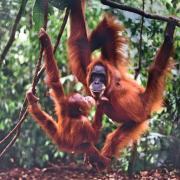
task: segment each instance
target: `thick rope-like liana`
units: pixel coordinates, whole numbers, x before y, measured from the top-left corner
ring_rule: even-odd
[[[6,153],[11,146],[15,143],[17,138],[19,137],[21,128],[21,125],[24,121],[28,113],[27,108],[27,100],[25,97],[23,104],[23,105],[20,111],[19,116],[17,123],[13,129],[0,141],[0,144],[2,144],[8,140],[15,132],[15,134],[11,140],[0,153],[0,158]],[[41,66],[41,62],[43,53],[43,48],[41,47],[39,54],[38,62],[37,63],[35,73],[33,78],[32,85],[33,93],[35,93],[36,85],[38,84],[39,80],[42,75],[44,71],[41,70],[45,68],[42,68],[40,71]],[[55,44],[54,53],[55,53],[60,42],[60,40],[65,28],[69,14],[69,8],[66,9],[66,10],[64,19],[59,31],[59,33]],[[47,25],[48,17],[48,0],[46,0],[45,5],[44,25],[44,29],[46,29]]]
[[[0,155],[0,159],[7,151],[16,141],[16,140],[19,136],[21,129],[21,125],[24,121],[28,113],[27,108],[27,102],[26,97],[24,101],[24,102],[19,114],[19,119],[15,127],[0,141],[0,145],[1,144],[5,142],[9,139],[14,132],[16,132],[15,136],[11,139],[11,140],[5,147],[1,152]],[[41,61],[43,53],[43,48],[41,47],[38,60],[36,67],[34,76],[32,84],[32,88],[34,95],[35,93],[35,83],[34,83],[40,69],[41,65]],[[48,18],[48,0],[45,0],[44,5],[44,27],[46,30]]]

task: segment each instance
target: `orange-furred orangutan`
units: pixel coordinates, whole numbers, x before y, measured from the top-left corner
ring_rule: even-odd
[[[47,134],[53,141],[54,143],[58,145],[59,149],[66,152],[83,153],[87,154],[89,157],[90,163],[96,167],[105,168],[110,159],[102,156],[98,150],[94,145],[96,138],[95,131],[87,117],[92,106],[95,103],[93,98],[89,96],[84,97],[77,93],[73,93],[67,96],[64,93],[63,87],[59,79],[60,77],[58,69],[53,53],[53,49],[51,44],[50,39],[44,29],[41,29],[39,35],[40,40],[43,48],[44,48],[44,57],[46,72],[46,83],[50,89],[50,94],[54,102],[55,106],[55,110],[58,120],[58,121],[53,120],[53,118],[41,109],[41,107],[36,96],[34,96],[31,89],[27,92],[28,108],[29,112],[33,118]]]
[[[123,27],[118,23],[117,19],[107,14],[94,31],[89,35],[87,34],[84,13],[84,0],[73,0],[71,3],[70,26],[70,36],[68,42],[68,48],[69,62],[72,72],[84,86],[89,94],[91,94],[98,102],[97,112],[98,116],[93,123],[93,126],[98,132],[102,126],[101,119],[103,112],[114,121],[120,123],[119,127],[108,135],[107,136],[104,146],[102,149],[101,154],[109,158],[118,155],[121,150],[129,144],[137,140],[148,128],[148,120],[153,112],[157,111],[162,105],[166,74],[170,68],[170,57],[173,47],[173,37],[175,26],[173,22],[169,22],[166,29],[164,42],[158,51],[154,59],[154,61],[149,70],[149,75],[146,88],[142,87],[134,80],[127,75],[127,59],[124,52],[124,45],[126,45],[126,38],[122,35]],[[93,59],[92,52],[97,49],[101,49],[101,55],[97,58]],[[109,100],[101,103],[101,97],[105,97]]]

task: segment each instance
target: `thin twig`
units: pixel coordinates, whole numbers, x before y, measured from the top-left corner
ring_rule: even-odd
[[[7,136],[3,138],[0,142],[1,145],[3,143],[15,132],[22,123],[26,117],[27,115],[27,108],[21,117],[18,121],[14,128],[9,132]]]
[[[25,7],[27,3],[28,0],[22,0],[22,2],[19,10],[17,15],[13,26],[12,29],[9,40],[8,41],[4,48],[0,57],[0,66],[2,65],[3,61],[5,58],[10,48],[13,43],[15,36],[15,32],[16,34],[17,27],[19,23],[23,13],[25,9]]]
[[[143,32],[144,20],[144,16],[142,16],[141,19],[140,27],[139,42],[138,52],[139,54],[138,66],[135,70],[135,74],[134,79],[138,79],[137,78],[141,71],[142,65],[142,43],[143,37],[142,39]],[[134,169],[137,153],[137,142],[134,142],[133,147],[131,152],[131,156],[129,161],[128,170],[128,175],[131,177],[133,175]],[[142,0],[142,9],[144,12],[145,4],[145,0]]]
[[[18,137],[19,137],[20,133],[20,129],[18,129],[18,130],[13,138],[7,145],[0,154],[0,159],[4,154],[5,153],[6,153],[9,148],[13,145]]]
[[[143,31],[144,21],[144,17],[142,16],[141,18],[140,31],[139,46],[138,50],[139,54],[139,57],[138,66],[135,70],[135,77],[134,77],[136,80],[141,70],[142,64],[142,43],[143,37],[142,39]],[[143,1],[143,8],[142,6],[143,10],[144,12],[144,7],[145,5],[144,0]]]
[[[16,125],[0,142],[0,144],[4,143],[15,131],[16,133],[16,134],[11,141],[3,150],[0,154],[0,159],[8,149],[14,144],[20,133],[21,124],[23,123],[27,115],[27,102],[26,97],[23,104],[23,106],[20,112],[19,119]],[[54,53],[56,52],[58,45],[60,42],[61,37],[66,25],[69,13],[69,11],[67,8],[66,11],[65,16],[58,35],[57,40],[55,44],[56,44],[56,48],[54,48]],[[32,89],[34,86],[34,90],[35,92],[35,87],[39,81],[39,80],[43,73],[45,69],[43,66],[40,70],[35,72],[35,76],[34,76],[32,84]],[[40,49],[40,53],[38,61],[42,58],[41,55],[41,51]],[[36,66],[36,70],[41,66]]]
[[[21,119],[22,119],[26,118],[22,115],[26,114],[25,115],[27,114],[25,113],[27,110],[27,106],[26,102],[27,104],[27,99],[25,98],[21,109],[19,114],[19,118],[17,119],[19,119],[17,123],[13,129],[0,141],[0,144],[2,144],[16,131],[18,127],[21,123]]]
[[[162,16],[154,14],[152,14],[145,12],[142,10],[135,8],[122,4],[115,2],[111,0],[101,0],[101,2],[102,4],[110,6],[112,8],[116,8],[127,11],[135,13],[140,15],[146,18],[160,20],[160,21],[164,21],[168,22],[170,21],[174,21],[175,25],[179,27],[180,27],[180,18],[176,17],[170,17]]]
[[[67,8],[65,14],[64,19],[62,25],[62,27],[61,27],[59,32],[57,38],[56,42],[54,46],[53,52],[55,55],[58,46],[60,42],[61,37],[63,33],[65,26],[67,22],[70,10],[71,9]]]

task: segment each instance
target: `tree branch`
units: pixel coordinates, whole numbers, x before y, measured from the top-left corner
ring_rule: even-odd
[[[28,0],[22,0],[22,2],[19,10],[17,15],[13,26],[12,29],[9,40],[8,41],[4,48],[0,57],[0,68],[2,64],[4,59],[5,59],[6,56],[10,48],[13,43],[15,36],[15,32],[16,34],[17,27],[19,23],[23,13],[25,9],[25,7],[27,3]]]
[[[134,79],[138,79],[137,78],[141,70],[142,64],[142,42],[143,38],[142,40],[143,33],[144,19],[143,15],[141,18],[140,30],[139,41],[139,45],[138,49],[139,57],[138,66],[135,70],[135,74]],[[142,6],[143,12],[144,10],[145,3],[144,0],[142,0],[142,4],[143,2]]]
[[[168,22],[170,21],[174,21],[175,25],[179,27],[180,27],[180,18],[176,17],[170,17],[162,16],[154,14],[150,14],[145,12],[142,10],[135,8],[122,4],[115,2],[114,2],[111,0],[101,0],[101,3],[105,5],[107,5],[113,8],[117,8],[123,10],[135,13],[142,16],[146,18],[160,20],[160,21],[164,21]]]

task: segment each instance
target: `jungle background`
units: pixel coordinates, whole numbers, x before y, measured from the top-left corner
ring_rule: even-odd
[[[39,52],[40,46],[37,34],[41,25],[41,14],[34,8],[35,0],[28,0],[24,11],[16,32],[14,41],[10,49],[5,58],[0,59],[0,140],[17,124],[19,112],[22,107],[26,91],[30,88]],[[180,169],[180,28],[177,27],[174,39],[174,46],[175,48],[174,57],[176,64],[172,72],[167,81],[165,96],[165,106],[161,111],[153,115],[150,121],[150,131],[144,135],[138,143],[133,172],[161,167]],[[75,161],[81,164],[83,160],[82,156],[76,156],[67,154],[57,150],[56,146],[51,142],[32,119],[28,116],[22,126],[20,135],[16,142],[0,160],[0,169],[19,167],[25,168],[42,167],[46,167],[48,163]],[[96,0],[89,0],[86,11],[86,17],[90,29],[95,28],[105,12],[110,12],[116,16],[125,27],[125,34],[128,38],[128,53],[130,60],[130,67],[129,71],[134,77],[135,69],[138,65],[139,59],[139,49],[141,16],[126,11],[114,9],[110,7],[102,5],[100,1]],[[148,66],[152,63],[154,55],[163,41],[166,23],[164,22],[144,18],[142,38],[141,55],[142,60],[141,65],[141,70],[137,79],[141,84],[146,85]],[[14,21],[22,0],[0,0],[0,54],[1,54],[9,38]],[[66,45],[69,28],[68,23],[67,25],[56,53],[59,68],[61,71],[63,84],[67,93],[76,90],[83,93],[83,88],[81,84],[75,81],[69,70],[67,62],[67,49]],[[174,15],[180,18],[180,2],[177,0],[150,0],[144,2],[144,10],[147,12],[164,16]],[[54,44],[64,17],[64,11],[51,6],[50,7],[47,30]],[[37,94],[40,98],[40,102],[46,111],[53,115],[53,106],[49,97],[46,96],[47,90],[42,77],[37,86]],[[120,169],[126,172],[128,169],[129,163],[132,158],[132,148],[126,148],[118,159],[113,161],[112,167],[116,169]],[[117,126],[111,122],[104,115],[103,124],[103,129],[100,141],[97,147],[101,147],[104,141],[106,134],[114,129]],[[121,3],[134,7],[142,9],[142,0],[121,0]],[[0,145],[1,152],[8,142],[7,143]],[[94,109],[91,114],[91,120],[94,113]]]

